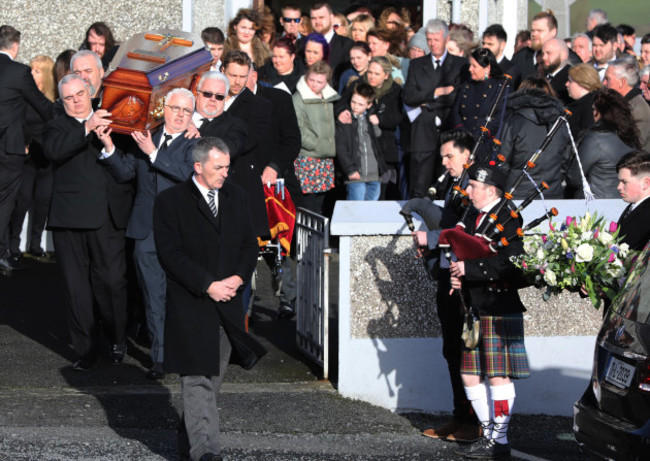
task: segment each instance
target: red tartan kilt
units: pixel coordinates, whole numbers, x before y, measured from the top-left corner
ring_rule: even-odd
[[[488,377],[509,377],[513,379],[528,378],[530,374],[524,341],[523,313],[498,316],[481,316],[480,321],[481,335],[479,346],[473,350],[465,349],[463,351],[461,366],[461,374],[484,375]]]

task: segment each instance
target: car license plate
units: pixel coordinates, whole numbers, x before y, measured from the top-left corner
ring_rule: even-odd
[[[608,367],[605,379],[606,381],[615,385],[621,388],[628,388],[634,376],[635,367],[613,357],[612,357]]]

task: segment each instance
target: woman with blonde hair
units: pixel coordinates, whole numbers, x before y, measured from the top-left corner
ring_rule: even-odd
[[[38,260],[46,260],[48,256],[41,246],[42,235],[49,210],[53,178],[52,167],[43,155],[42,144],[43,127],[45,122],[36,111],[28,104],[25,116],[27,125],[31,128],[32,139],[29,145],[29,155],[25,163],[22,182],[16,198],[16,203],[11,216],[9,231],[9,248],[12,256],[18,257],[22,255],[20,248],[20,237],[27,212],[30,209],[31,223],[31,228],[26,246],[30,255]],[[39,55],[29,61],[36,87],[53,103],[55,99],[54,62],[49,56]]]
[[[568,119],[572,134],[576,138],[594,125],[593,104],[594,92],[603,87],[597,71],[592,65],[583,63],[571,67],[568,72],[569,74],[566,86],[570,97],[573,101],[568,104],[567,108],[573,115]]]
[[[334,20],[332,26],[335,32],[340,35],[347,37],[349,37],[349,23],[346,17],[341,13],[334,13]]]
[[[367,42],[367,32],[375,26],[375,22],[373,17],[367,14],[360,14],[353,19],[350,23],[350,36],[355,42],[360,41]]]
[[[231,50],[240,50],[246,52],[250,57],[256,69],[265,64],[271,56],[271,51],[268,45],[265,44],[260,36],[261,34],[262,19],[260,15],[257,11],[250,9],[240,9],[235,17],[230,22],[228,28],[228,37],[224,43],[223,57]]]

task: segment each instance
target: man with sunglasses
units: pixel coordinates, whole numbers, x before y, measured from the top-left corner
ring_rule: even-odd
[[[139,284],[141,288],[149,333],[152,343],[150,354],[153,364],[147,374],[148,379],[160,379],[164,377],[163,362],[166,285],[165,274],[159,262],[153,235],[153,214],[154,200],[159,193],[189,178],[193,170],[192,151],[196,141],[183,135],[189,127],[194,111],[195,97],[188,89],[176,88],[167,93],[164,109],[164,126],[152,135],[148,132],[133,132],[132,137],[137,145],[126,152],[115,146],[111,137],[111,130],[104,127],[96,129],[100,141],[104,144],[101,162],[117,182],[124,183],[136,180],[137,192],[135,203],[129,219],[126,236],[134,240],[134,248],[133,255]]]
[[[298,49],[299,48],[303,38],[299,32],[302,15],[300,7],[295,4],[286,4],[281,9],[281,16],[279,22],[283,29],[282,37],[289,34],[295,37],[294,43]]]

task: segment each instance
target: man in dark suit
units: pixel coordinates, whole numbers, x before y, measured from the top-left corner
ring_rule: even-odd
[[[64,105],[65,114],[49,122],[44,129],[44,154],[53,164],[54,183],[49,218],[49,227],[52,231],[57,258],[64,279],[70,332],[73,348],[79,359],[73,365],[74,370],[86,370],[94,365],[97,357],[98,321],[97,312],[101,318],[105,333],[111,345],[110,358],[113,363],[121,363],[126,352],[127,290],[125,247],[125,231],[132,206],[132,189],[130,184],[119,185],[100,163],[102,144],[95,132],[110,124],[109,113],[102,109],[93,111],[89,87],[81,77],[73,74],[64,77],[59,84],[59,92]]]
[[[167,276],[167,309],[165,329],[165,371],[181,374],[181,391],[183,402],[183,421],[188,435],[191,460],[212,461],[222,460],[219,431],[219,391],[229,360],[249,370],[265,353],[264,348],[245,332],[241,290],[245,282],[250,279],[256,264],[258,249],[250,218],[247,195],[238,185],[226,182],[230,160],[227,145],[219,138],[206,137],[199,140],[193,152],[194,172],[192,178],[163,192],[157,197],[154,212],[154,234],[159,257]]]
[[[302,207],[302,195],[299,182],[295,174],[294,162],[300,150],[301,142],[301,136],[296,114],[291,95],[287,92],[276,88],[257,85],[257,71],[252,69],[248,82],[248,87],[251,92],[268,100],[272,105],[272,123],[264,137],[267,148],[265,158],[256,158],[258,167],[262,168],[261,175],[262,183],[269,186],[276,184],[278,178],[282,178],[296,208]],[[295,301],[297,294],[292,261],[289,257],[285,257],[282,262],[282,281],[279,300],[278,318],[292,317],[295,312]],[[292,239],[292,247],[295,247],[295,239]],[[291,255],[296,255],[292,248]]]
[[[110,130],[103,128],[98,129],[99,138],[106,145],[102,152],[104,158],[102,162],[116,181],[122,184],[137,179],[137,193],[125,236],[135,240],[133,254],[138,280],[142,293],[151,344],[151,356],[153,364],[146,376],[151,379],[160,379],[164,377],[163,364],[164,351],[165,295],[166,289],[165,274],[159,262],[153,237],[153,210],[155,197],[164,190],[189,178],[193,172],[192,150],[196,140],[184,136],[194,113],[194,95],[188,89],[176,88],[167,93],[164,111],[165,125],[152,136],[148,132],[131,134],[138,146],[130,152],[125,152],[114,145],[110,135]]]
[[[650,181],[650,153],[643,151],[634,151],[623,156],[618,162],[616,166],[619,180],[618,189],[622,199],[629,204],[619,218],[618,223],[620,228],[619,235],[623,237],[623,242],[628,244],[631,249],[641,251],[650,240],[650,227],[648,223],[650,219]]]
[[[328,2],[320,2],[314,4],[311,8],[310,13],[310,17],[314,31],[323,35],[329,44],[329,54],[328,63],[333,70],[332,83],[333,88],[338,88],[338,83],[340,76],[349,64],[350,60],[349,55],[350,50],[354,42],[349,38],[336,33],[333,28],[334,16],[334,11]]]
[[[266,239],[270,234],[262,184],[259,175],[261,167],[257,165],[257,158],[266,158],[267,145],[264,136],[267,132],[271,123],[272,111],[271,103],[267,100],[253,94],[246,86],[252,66],[250,58],[245,52],[234,50],[226,54],[223,59],[223,72],[229,81],[229,89],[225,104],[225,110],[230,114],[242,120],[247,124],[249,135],[242,154],[233,160],[231,171],[231,180],[245,189],[248,194],[254,230],[257,236]]]
[[[407,80],[403,92],[403,102],[412,108],[411,115],[415,111],[419,112],[415,119],[409,115],[412,120],[410,152],[410,170],[409,193],[411,197],[424,197],[433,181],[436,170],[442,172],[439,153],[439,140],[441,131],[445,130],[448,116],[455,99],[456,89],[460,83],[461,76],[468,66],[467,59],[449,54],[446,49],[449,32],[447,24],[440,19],[431,19],[425,27],[427,42],[431,53],[410,62]]]
[[[517,288],[522,272],[510,261],[510,257],[524,253],[522,239],[516,239],[493,255],[458,261],[450,263],[451,289],[458,290],[463,289],[468,296],[467,304],[479,314],[480,342],[473,348],[464,347],[461,365],[461,374],[467,397],[483,429],[483,436],[479,441],[460,449],[457,453],[471,458],[490,459],[510,459],[511,450],[507,435],[515,396],[514,380],[526,378],[530,375],[524,341],[523,313],[526,309],[520,299]],[[506,174],[494,165],[475,163],[468,168],[469,184],[466,189],[473,206],[479,213],[478,218],[466,218],[464,232],[475,235],[488,232],[488,217],[496,212],[501,203],[506,184]],[[503,235],[513,235],[522,224],[521,218],[507,222]],[[498,214],[497,222],[503,222],[515,205],[508,201]],[[487,385],[490,389],[491,406],[488,400]]]
[[[8,236],[10,220],[22,179],[22,174],[26,159],[27,147],[30,142],[30,127],[26,125],[25,115],[27,106],[31,106],[43,120],[49,120],[52,115],[52,104],[38,89],[31,74],[30,67],[14,61],[18,55],[20,44],[20,32],[8,25],[1,25],[0,30],[0,272],[10,272],[14,267],[9,255]]]
[[[558,97],[566,106],[574,100],[569,95],[566,85],[569,75],[569,70],[571,66],[568,60],[569,49],[563,40],[556,38],[551,38],[542,46],[542,67],[543,73],[548,80]]]
[[[494,55],[501,69],[506,74],[510,66],[511,61],[504,55],[504,51],[507,44],[507,33],[501,24],[492,24],[485,29],[482,36],[482,47],[490,50]]]

